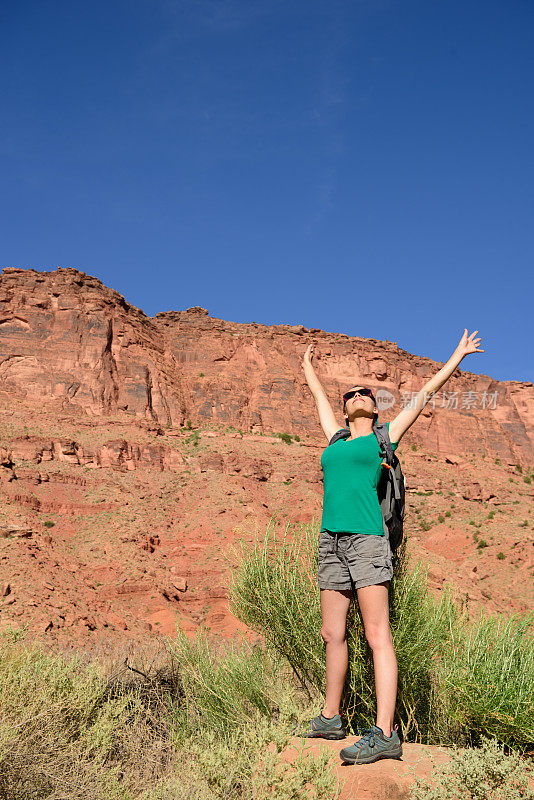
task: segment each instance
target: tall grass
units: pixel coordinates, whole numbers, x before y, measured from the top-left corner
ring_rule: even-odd
[[[504,622],[482,615],[479,621],[469,621],[455,601],[452,589],[448,586],[436,600],[428,592],[426,580],[427,569],[419,562],[411,563],[404,544],[397,561],[390,599],[390,623],[398,665],[397,717],[405,738],[428,744],[478,743],[482,734],[487,733],[514,747],[525,748],[534,743],[534,640],[528,632],[534,620],[534,613],[521,620],[513,617]],[[325,688],[324,644],[320,635],[321,619],[318,588],[316,584],[318,531],[312,526],[288,526],[281,534],[269,525],[264,538],[241,546],[230,588],[230,601],[233,612],[246,624],[259,633],[287,660],[310,697],[318,700]],[[349,668],[342,701],[342,712],[352,733],[361,726],[368,725],[376,710],[372,654],[364,635],[363,623],[357,602],[349,608],[347,627]]]
[[[68,659],[45,650],[43,646],[27,638],[25,632],[8,630],[0,633],[0,799],[5,800],[37,800],[43,798],[90,800],[101,797],[124,800],[131,798],[129,782],[124,776],[123,761],[129,758],[134,765],[130,771],[138,782],[148,782],[156,777],[152,767],[154,742],[161,739],[162,727],[157,717],[147,708],[139,691],[105,680],[97,663],[87,664],[78,655]],[[164,759],[159,764],[159,769],[164,770]]]
[[[492,617],[483,613],[457,629],[452,629],[445,656],[435,665],[441,701],[436,727],[444,735],[448,729],[468,732],[468,743],[480,745],[483,737],[494,737],[512,746],[529,747],[534,741],[534,645],[531,631],[534,616],[532,612],[522,618],[516,615],[504,618]]]
[[[291,764],[281,755],[290,738],[289,720],[295,716],[295,690],[286,661],[245,643],[219,648],[203,634],[191,642],[181,632],[147,665],[144,651],[136,653],[135,666],[116,667],[121,660],[118,653],[88,663],[80,654],[68,657],[47,650],[23,631],[0,631],[0,800],[223,800],[298,800],[307,796],[331,800],[339,798],[339,785],[328,750],[314,756],[300,751]]]
[[[292,723],[298,715],[298,704],[293,677],[287,670],[287,661],[262,647],[251,645],[245,641],[225,644],[220,648],[201,630],[192,641],[178,630],[176,637],[168,641],[169,650],[179,667],[179,679],[185,702],[182,707],[175,707],[174,723],[181,749],[196,765],[196,769],[217,796],[229,800],[299,800],[306,797],[336,800],[339,796],[339,782],[335,771],[332,752],[325,750],[313,756],[300,750],[290,764],[280,755],[290,741]]]
[[[251,551],[248,544],[243,545],[238,559],[239,563],[230,580],[229,593],[233,612],[251,628],[258,632],[283,656],[287,659],[303,687],[310,693],[310,689],[321,687],[324,679],[324,656],[320,633],[321,619],[315,575],[317,563],[315,551],[316,535],[308,525],[292,531],[288,525],[280,540],[273,525],[268,524],[264,539],[256,543]]]
[[[225,735],[246,722],[257,718],[258,714],[268,718],[289,715],[295,692],[294,686],[287,679],[284,661],[279,658],[274,660],[259,646],[250,645],[247,641],[226,644],[217,652],[216,644],[209,639],[206,631],[200,630],[193,641],[181,631],[177,630],[176,635],[167,641],[169,652],[176,665],[175,672],[178,676],[183,702],[174,709],[185,716],[182,721],[190,731],[212,729],[219,735]]]

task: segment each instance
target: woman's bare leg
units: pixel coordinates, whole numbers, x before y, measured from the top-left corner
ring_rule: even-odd
[[[322,621],[321,635],[326,644],[326,689],[325,702],[322,712],[325,717],[332,717],[339,712],[340,701],[348,667],[348,651],[346,637],[346,622],[351,596],[351,590],[334,590],[320,589],[320,598]]]
[[[380,727],[386,736],[391,736],[397,692],[397,662],[389,622],[389,605],[388,600],[389,580],[380,584],[363,587],[356,590],[359,604],[363,619],[366,638],[372,650],[373,656],[377,702],[377,718],[376,725]]]

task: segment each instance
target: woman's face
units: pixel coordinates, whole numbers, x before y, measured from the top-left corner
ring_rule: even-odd
[[[377,410],[375,402],[372,397],[366,395],[356,394],[345,403],[344,412],[347,415],[349,411],[360,408],[362,408],[369,412],[377,413]],[[351,387],[351,391],[358,389],[366,388],[360,385]]]

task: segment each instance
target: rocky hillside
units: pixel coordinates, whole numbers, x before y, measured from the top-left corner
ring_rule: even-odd
[[[235,540],[250,540],[267,526],[320,522],[322,488],[319,456],[326,443],[300,365],[308,342],[317,342],[315,367],[341,421],[341,391],[358,381],[374,387],[382,403],[381,418],[388,421],[442,364],[410,354],[391,343],[287,325],[239,324],[213,318],[201,307],[162,313],[150,318],[97,279],[70,268],[50,272],[5,268],[0,279],[0,625],[28,625],[36,634],[72,643],[82,638],[172,632],[177,622],[190,631],[203,621],[222,634],[232,634],[239,625],[227,609],[226,588]],[[462,599],[501,611],[532,608],[533,529],[531,468],[534,464],[534,385],[528,382],[498,381],[458,369],[402,440],[398,453],[407,477],[409,499],[406,523],[410,551],[430,565],[429,581],[436,592],[451,580]]]

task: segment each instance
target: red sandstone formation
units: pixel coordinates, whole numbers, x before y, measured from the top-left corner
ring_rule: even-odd
[[[360,381],[391,393],[395,402],[387,418],[415,391],[443,364],[409,354],[394,343],[308,329],[300,325],[277,325],[239,324],[213,318],[201,307],[161,313],[151,318],[95,278],[71,268],[48,272],[4,267],[0,280],[0,334],[2,345],[0,376],[5,390],[15,389],[34,400],[60,400],[62,405],[99,417],[115,411],[127,418],[150,420],[162,427],[179,427],[189,418],[195,425],[215,422],[252,432],[277,432],[322,437],[300,362],[308,341],[317,341],[317,370],[328,394],[337,405],[344,386]],[[498,381],[458,369],[444,388],[457,397],[439,395],[436,403],[429,403],[406,439],[439,454],[484,454],[510,461],[532,463],[534,440],[534,385],[530,382]]]
[[[390,420],[410,392],[418,390],[442,364],[404,352],[396,344],[287,325],[239,324],[213,318],[201,307],[162,313],[151,319],[97,279],[71,268],[49,272],[4,268],[0,284],[0,626],[28,624],[33,633],[71,645],[103,635],[136,637],[173,632],[177,623],[191,632],[203,621],[223,636],[245,628],[229,613],[226,588],[232,563],[231,547],[239,538],[248,543],[273,520],[279,525],[320,522],[322,496],[320,454],[326,444],[302,370],[302,356],[310,340],[317,342],[317,371],[343,422],[338,399],[343,389],[358,381],[371,386],[394,404],[380,415]],[[534,462],[534,385],[528,382],[499,382],[458,369],[445,387],[449,394],[428,405],[398,447],[409,487],[406,526],[410,552],[430,565],[429,586],[437,593],[450,581],[465,601],[497,611],[522,611],[532,607],[533,536],[532,483],[527,471]],[[289,444],[278,437],[279,432],[300,437]]]

